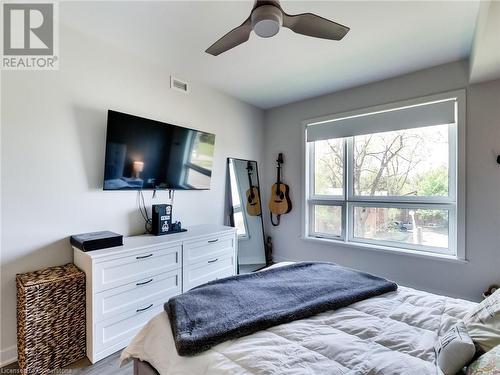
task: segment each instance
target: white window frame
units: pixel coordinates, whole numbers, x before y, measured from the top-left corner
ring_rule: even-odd
[[[244,211],[243,210],[241,205],[234,205],[233,208],[233,215],[238,213],[242,213],[243,221],[243,225],[245,233],[243,234],[238,234],[238,240],[242,240],[245,241],[250,239],[250,236],[248,232],[248,224],[246,216]]]
[[[244,206],[246,205],[246,201],[243,197],[239,187],[242,186],[238,175],[233,168],[234,177],[238,192],[239,204],[234,204],[231,199],[233,218],[235,213],[242,213],[243,223],[244,228],[245,232],[244,234],[238,234],[238,240],[246,241],[250,239],[250,233],[249,235],[247,216],[244,211]],[[231,167],[228,162],[228,169],[231,169]]]
[[[466,89],[461,89],[393,103],[310,119],[303,121],[302,143],[303,147],[302,212],[302,238],[321,242],[353,247],[394,252],[427,257],[434,257],[452,260],[466,261],[465,240],[465,155],[466,113]],[[457,104],[455,116],[456,120],[455,125],[449,126],[449,168],[448,179],[449,193],[448,197],[427,197],[423,198],[418,196],[382,197],[355,196],[351,182],[353,167],[348,155],[352,155],[353,137],[347,138],[344,143],[345,150],[344,171],[344,195],[338,196],[325,196],[309,194],[314,190],[314,148],[307,141],[307,127],[313,124],[409,106],[449,99],[455,99]],[[353,223],[349,222],[353,215],[353,207],[358,205],[377,207],[408,207],[446,209],[449,213],[449,250],[443,251],[436,247],[427,247],[422,245],[395,243],[384,241],[353,238]],[[337,205],[342,207],[342,235],[337,237],[324,233],[312,233],[313,213],[312,205]],[[377,129],[373,129],[372,133],[377,133]]]

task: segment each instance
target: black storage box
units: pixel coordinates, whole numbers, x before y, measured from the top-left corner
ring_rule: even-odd
[[[123,246],[123,236],[119,234],[113,232],[107,231],[102,231],[98,232],[95,232],[72,235],[70,238],[70,244],[85,252],[90,251],[113,247],[119,246]]]
[[[152,206],[152,234],[156,235],[156,236],[160,235],[167,234],[172,230],[172,205],[166,204],[157,204]]]

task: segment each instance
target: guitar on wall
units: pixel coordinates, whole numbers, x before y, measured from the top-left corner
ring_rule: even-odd
[[[259,192],[258,188],[252,184],[252,178],[253,168],[250,160],[247,164],[247,169],[249,188],[246,193],[247,201],[246,207],[248,216],[261,216],[261,208]]]
[[[285,214],[290,212],[292,208],[291,200],[289,194],[289,186],[281,182],[281,166],[283,163],[283,154],[279,153],[277,161],[277,178],[276,183],[272,185],[271,192],[271,196],[269,202],[269,206],[270,212],[271,222],[273,226],[278,226],[280,223],[280,218],[282,214]],[[277,221],[274,221],[273,214],[276,215]]]

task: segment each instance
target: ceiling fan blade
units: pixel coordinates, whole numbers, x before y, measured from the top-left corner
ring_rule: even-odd
[[[346,35],[350,28],[314,14],[308,13],[293,15],[289,15],[283,12],[283,26],[290,29],[296,33],[308,36],[333,40],[341,40]]]
[[[252,30],[251,21],[250,17],[242,23],[243,24],[235,28],[218,40],[205,51],[205,52],[210,54],[216,56],[233,48],[247,41],[248,41],[250,34]]]

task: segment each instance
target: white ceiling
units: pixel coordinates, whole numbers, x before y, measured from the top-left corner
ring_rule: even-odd
[[[470,54],[479,5],[479,1],[281,1],[286,13],[312,12],[349,26],[351,30],[343,40],[338,42],[305,37],[283,28],[274,38],[262,39],[252,33],[249,41],[217,57],[206,54],[204,50],[225,33],[240,24],[249,14],[254,1],[201,1],[134,2],[126,1],[86,2],[61,2],[60,17],[62,23],[168,68],[182,78],[200,81],[261,108],[269,108],[287,103],[465,58]]]
[[[500,78],[500,1],[482,1],[479,8],[478,17],[474,38],[473,47],[470,58],[470,81],[473,83]]]

